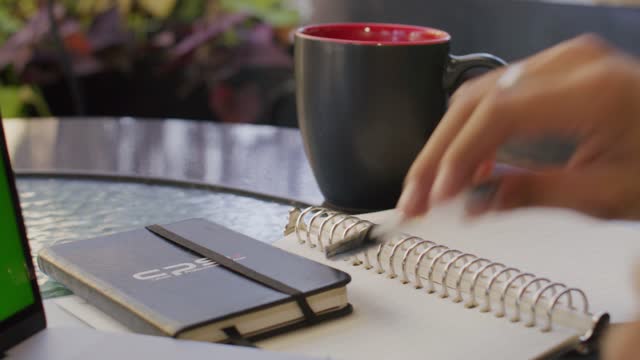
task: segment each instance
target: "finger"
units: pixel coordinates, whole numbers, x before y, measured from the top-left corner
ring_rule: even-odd
[[[521,61],[516,62],[510,65],[522,64],[523,74],[521,78],[543,75],[547,76],[559,73],[565,74],[567,70],[572,68],[596,61],[616,51],[597,35],[591,34],[585,34],[560,43],[533,55]],[[455,92],[451,98],[450,103],[455,102],[460,96],[473,97],[479,99],[495,86],[496,82],[504,72],[506,68],[500,68],[480,77],[472,79],[462,84],[459,90]]]
[[[438,170],[438,175],[433,184],[430,202],[443,201],[453,196],[469,185],[472,174],[480,162],[496,152],[499,147],[512,137],[523,136],[535,137],[551,133],[571,135],[582,141],[590,136],[602,136],[613,130],[597,125],[603,125],[601,119],[606,117],[612,106],[617,100],[612,98],[618,93],[615,82],[609,76],[606,64],[610,61],[604,61],[575,69],[561,78],[553,76],[527,79],[526,84],[520,85],[512,89],[497,89],[483,99],[443,155]]]
[[[471,80],[461,86],[452,98],[451,106],[426,144],[414,161],[405,178],[405,185],[397,207],[407,218],[417,216],[427,211],[429,197],[440,161],[447,148],[463,127],[486,93],[491,91],[499,77],[503,75],[505,69],[498,69],[479,78]],[[474,179],[481,180],[487,176],[486,166],[479,165]]]
[[[597,60],[616,51],[605,41],[597,35],[591,34],[585,34],[558,44],[535,54],[521,61],[512,64],[512,66],[519,63],[523,64],[525,75],[534,77],[541,74],[550,75],[559,72],[566,73],[567,69]],[[503,74],[505,69],[501,68],[479,77],[468,81],[462,85],[460,89],[453,94],[450,102],[453,103],[463,92],[465,96],[480,97],[495,85],[497,79]]]
[[[462,83],[456,90],[451,97],[449,102],[450,106],[460,99],[465,98],[472,101],[475,100],[476,102],[490,90],[501,76],[507,68],[503,67],[502,68],[498,68],[474,78],[468,80]]]
[[[568,208],[602,218],[627,218],[636,216],[640,213],[637,205],[631,205],[639,199],[638,191],[624,180],[623,175],[616,171],[605,169],[570,172],[564,171],[556,171],[548,173],[532,173],[510,174],[492,180],[485,185],[486,191],[471,199],[467,205],[467,211],[472,214],[476,214],[489,210],[509,210],[517,208],[538,206]]]
[[[610,327],[606,334],[602,348],[602,359],[609,360],[628,360],[637,359],[637,356],[640,351],[640,322],[636,321],[631,323]]]
[[[428,205],[428,200],[431,188],[439,162],[448,145],[464,125],[483,96],[503,73],[505,69],[497,69],[478,78],[470,80],[463,84],[454,95],[455,100],[450,105],[449,109],[440,122],[425,146],[414,161],[405,178],[404,189],[396,207],[407,218],[414,217],[426,212]]]
[[[478,184],[490,179],[494,171],[495,165],[495,158],[491,158],[483,161],[480,164],[473,174],[472,181],[473,184]]]
[[[462,127],[477,106],[486,87],[495,82],[496,78],[502,74],[502,69],[485,75],[476,80],[472,80],[461,88],[456,94],[456,100],[450,107],[425,146],[414,161],[405,178],[405,187],[396,207],[408,218],[423,214],[428,208],[428,199],[431,187],[439,161],[446,148]]]
[[[597,35],[591,34],[584,34],[553,46],[538,53],[527,59],[526,64],[526,71],[527,75],[535,76],[541,73],[548,75],[559,72],[564,73],[567,69],[597,60],[610,54],[615,51],[609,44]]]

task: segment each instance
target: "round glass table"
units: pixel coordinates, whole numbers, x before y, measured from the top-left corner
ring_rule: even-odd
[[[72,179],[60,177],[38,177],[17,175],[17,186],[32,253],[36,264],[38,250],[59,242],[77,241],[143,227],[154,223],[163,224],[190,218],[204,218],[268,243],[278,240],[282,235],[291,204],[255,198],[223,191],[200,188],[188,184],[171,186],[158,184],[104,179]],[[44,299],[71,294],[67,289],[37,270],[38,280]]]

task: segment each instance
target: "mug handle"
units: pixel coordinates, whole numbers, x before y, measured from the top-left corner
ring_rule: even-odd
[[[505,61],[500,58],[490,54],[484,53],[476,53],[459,56],[449,54],[449,60],[444,73],[443,82],[444,88],[451,94],[460,84],[460,77],[467,71],[473,68],[487,68],[491,69],[507,65]]]

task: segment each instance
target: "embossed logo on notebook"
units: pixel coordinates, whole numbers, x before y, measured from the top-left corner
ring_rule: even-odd
[[[184,275],[219,266],[219,264],[207,258],[200,258],[191,262],[187,262],[176,264],[174,264],[159,268],[142,271],[131,275],[137,280],[152,281],[156,281]],[[236,261],[245,260],[246,256],[235,255],[228,258]]]

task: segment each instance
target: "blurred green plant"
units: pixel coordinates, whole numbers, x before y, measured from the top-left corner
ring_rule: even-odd
[[[51,116],[49,108],[38,87],[26,84],[20,84],[12,70],[8,69],[3,76],[11,80],[7,81],[0,81],[0,113],[4,118],[38,116]]]
[[[0,43],[4,43],[10,35],[18,31],[22,24],[20,20],[14,17],[9,13],[8,9],[4,7],[0,7]]]
[[[48,106],[44,100],[37,87],[26,85],[8,85],[0,84],[0,112],[4,118],[39,116],[50,116],[50,112]]]
[[[18,84],[12,72],[6,74],[14,81],[0,81],[0,113],[5,117],[15,117],[28,116],[35,113],[46,116],[50,113],[44,100],[36,87],[22,84]],[[5,43],[8,38],[19,30],[23,25],[25,20],[35,9],[37,5],[36,1],[0,0],[0,45]]]
[[[223,9],[230,12],[234,12],[249,13],[267,23],[280,27],[287,27],[295,25],[298,23],[299,19],[298,13],[280,0],[221,0],[220,4]]]
[[[288,0],[53,0],[55,5],[53,14],[64,45],[64,51],[68,52],[74,77],[108,70],[131,71],[142,58],[152,57],[156,63],[162,63],[159,72],[181,67],[186,75],[184,89],[193,88],[195,82],[206,81],[208,86],[214,86],[211,82],[221,81],[247,66],[290,66],[290,59],[287,53],[288,31],[299,22],[297,13],[286,5]],[[64,67],[59,52],[51,38],[50,24],[51,14],[46,12],[49,0],[0,0],[0,104],[5,116],[19,116],[34,112],[38,115],[48,115],[48,110],[37,86],[62,78]]]
[[[288,27],[295,26],[299,21],[298,13],[287,5],[287,1],[279,0],[59,0],[55,2],[63,5],[68,15],[80,20],[83,26],[89,26],[96,16],[115,6],[130,26],[130,29],[142,33],[147,33],[160,25],[177,22],[187,24],[203,18],[217,15],[220,11],[232,13],[244,13],[252,16],[275,27]],[[0,45],[20,29],[43,5],[47,0],[0,0]]]

